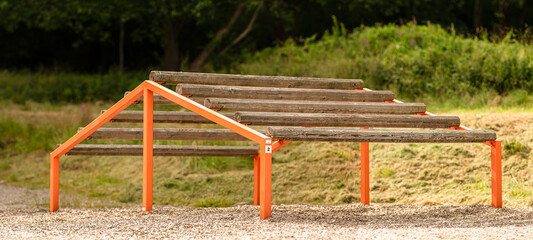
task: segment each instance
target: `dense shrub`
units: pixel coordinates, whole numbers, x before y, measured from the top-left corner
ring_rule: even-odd
[[[149,72],[137,73],[133,72],[127,73],[91,74],[33,73],[0,71],[0,97],[4,99],[9,99],[17,103],[23,103],[27,101],[42,102],[53,102],[51,103],[63,102],[110,101],[108,100],[117,101],[122,97],[125,91],[133,89],[135,87],[148,77]]]
[[[425,96],[475,95],[481,92],[489,92],[489,95],[504,95],[513,90],[522,89],[531,93],[533,88],[533,48],[529,45],[518,43],[512,39],[512,31],[504,39],[496,42],[486,39],[466,38],[455,34],[453,28],[448,31],[437,25],[390,25],[371,27],[361,27],[348,34],[342,24],[337,24],[320,39],[310,38],[304,40],[301,45],[290,40],[279,46],[267,49],[247,57],[245,62],[236,66],[234,71],[249,74],[358,78],[364,79],[367,87],[378,89],[388,89],[393,90],[404,99],[415,99]]]

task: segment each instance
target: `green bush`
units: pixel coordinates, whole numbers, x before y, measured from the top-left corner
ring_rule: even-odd
[[[336,24],[331,31],[327,31],[319,41],[314,37],[303,40],[301,45],[290,39],[280,46],[266,49],[258,53],[247,56],[245,62],[235,66],[233,71],[245,74],[305,76],[344,78],[359,78],[365,80],[366,87],[377,89],[389,89],[395,91],[398,98],[409,100],[419,99],[430,96],[438,96],[446,100],[451,96],[455,97],[482,96],[481,101],[488,101],[485,96],[492,98],[497,95],[504,95],[519,89],[523,91],[518,102],[528,101],[527,95],[532,93],[533,85],[533,48],[529,45],[518,43],[512,39],[512,32],[499,42],[492,42],[487,39],[467,38],[456,35],[452,28],[449,32],[438,25],[417,25],[409,24],[400,26],[392,24],[383,26],[357,28],[352,33],[347,33],[342,24]]]
[[[125,91],[132,89],[148,78],[148,72],[139,72],[121,73],[117,72],[105,74],[78,74],[56,73],[34,73],[18,72],[0,71],[0,97],[7,100],[8,99],[16,103],[25,103],[26,101],[41,102],[49,102],[53,103],[68,102],[73,103],[95,101],[116,101],[122,98]]]

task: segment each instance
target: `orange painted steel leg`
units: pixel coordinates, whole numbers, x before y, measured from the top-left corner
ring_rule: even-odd
[[[491,177],[492,199],[492,206],[498,208],[502,208],[502,175],[501,152],[501,141],[498,140],[490,142],[491,148]]]
[[[269,218],[271,215],[271,188],[272,166],[272,147],[271,142],[273,141],[269,138],[267,138],[264,143],[261,144],[260,157],[260,218],[263,219]]]
[[[371,204],[370,203],[369,188],[369,143],[367,142],[362,142],[361,145],[361,203],[367,205]]]
[[[361,142],[361,203],[367,205],[371,204],[370,203],[370,198],[369,193],[370,189],[369,184],[369,143],[367,142]],[[361,127],[361,129],[368,129],[368,127]]]
[[[254,188],[253,186],[254,196],[253,205],[260,205],[260,159],[259,155],[255,156],[254,157]]]
[[[50,168],[50,212],[53,212],[59,209],[59,194],[58,190],[59,186],[59,157],[52,157],[51,155]]]
[[[144,90],[143,117],[143,208],[143,212],[152,210],[152,204],[153,170],[153,92],[147,89]]]

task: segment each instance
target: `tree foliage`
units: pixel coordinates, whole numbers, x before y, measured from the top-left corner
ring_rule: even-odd
[[[322,33],[332,25],[331,16],[335,17],[349,29],[364,25],[372,25],[378,23],[430,22],[454,27],[458,32],[474,34],[488,30],[503,35],[511,28],[528,28],[527,23],[533,22],[533,6],[524,0],[411,0],[407,1],[397,0],[268,0],[155,0],[149,1],[135,0],[0,0],[0,34],[2,38],[0,49],[4,54],[0,58],[0,68],[56,68],[77,71],[105,71],[114,66],[136,69],[157,66],[173,70],[184,69],[203,70],[207,62],[222,66],[245,51],[254,51],[292,38],[296,41],[313,35]]]

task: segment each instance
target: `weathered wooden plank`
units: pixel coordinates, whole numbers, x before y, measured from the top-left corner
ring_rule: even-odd
[[[496,140],[496,133],[491,130],[402,130],[368,129],[323,128],[309,128],[287,127],[267,127],[266,135],[276,139],[282,139],[288,141],[316,141],[339,142],[380,142],[403,143],[452,143],[475,142],[482,142]]]
[[[211,124],[215,123],[193,112],[187,112],[165,111],[154,111],[154,123],[192,123]],[[116,116],[110,121],[119,122],[143,122],[143,111],[123,111]],[[225,116],[233,119],[233,113],[219,113]]]
[[[150,74],[150,80],[164,84],[172,85],[181,84],[223,85],[234,86],[274,87],[287,88],[301,88],[324,89],[343,89],[350,90],[363,88],[363,81],[359,79],[344,79],[324,78],[302,77],[272,76],[241,75],[231,74],[196,73],[190,72],[179,72],[157,71],[152,71]]]
[[[159,146],[154,146],[153,152],[154,156],[249,156],[258,154],[258,150],[257,147],[249,146],[188,146],[166,145],[161,145]],[[92,144],[79,144],[68,152],[67,155],[96,155],[103,156],[101,155],[112,156],[143,156],[143,145],[114,145]]]
[[[207,108],[231,111],[248,111],[271,112],[289,112],[312,113],[367,113],[390,114],[408,114],[423,113],[427,110],[424,103],[385,103],[363,102],[339,102],[317,101],[294,101],[272,100],[242,99],[214,98],[206,98],[204,104]]]
[[[153,103],[159,105],[176,105],[175,103],[159,95],[154,93],[153,96]],[[201,97],[190,97],[190,99],[198,103],[203,104],[203,103],[205,100],[205,98]],[[138,103],[143,103],[143,97],[140,97],[135,103],[140,104]],[[126,91],[124,95],[126,95],[130,93],[130,91]]]
[[[294,113],[272,112],[236,112],[234,118],[238,122],[254,125],[273,126],[306,126],[329,127],[387,127],[410,128],[446,128],[460,125],[460,119],[456,116],[431,116],[409,115],[391,115],[369,114],[342,114],[320,113]]]
[[[392,101],[394,97],[393,91],[365,91],[343,90],[319,89],[291,88],[258,87],[232,86],[199,85],[193,84],[178,84],[176,87],[176,92],[183,95],[188,95],[195,97],[231,98],[252,99],[294,100],[319,101],[340,101],[363,102],[375,102]]]
[[[248,139],[228,129],[185,129],[163,128],[153,128],[153,136],[154,140],[197,140],[220,141],[248,141]],[[138,140],[143,140],[143,128],[100,128],[88,137],[92,139],[115,139]],[[79,128],[78,131],[79,131],[84,128]],[[258,131],[264,133],[264,131]]]

